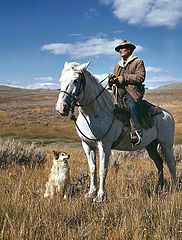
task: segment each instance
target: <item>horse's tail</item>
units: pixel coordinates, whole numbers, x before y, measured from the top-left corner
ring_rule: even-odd
[[[166,165],[167,161],[167,160],[164,149],[161,144],[162,143],[159,143],[158,148],[158,152],[161,157]]]
[[[174,118],[171,113],[167,111],[164,109],[162,109],[163,114],[162,118],[162,122],[161,120],[159,120],[158,124],[158,129],[159,133],[158,140],[159,145],[158,146],[158,151],[163,160],[167,163],[169,162],[169,158],[173,158],[173,149],[174,141],[175,127],[175,123]]]

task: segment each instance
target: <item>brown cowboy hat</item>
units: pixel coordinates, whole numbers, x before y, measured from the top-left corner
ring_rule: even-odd
[[[135,45],[130,42],[126,40],[125,40],[121,42],[115,49],[118,53],[120,49],[125,48],[132,50],[130,51],[135,51],[133,50],[137,47]]]

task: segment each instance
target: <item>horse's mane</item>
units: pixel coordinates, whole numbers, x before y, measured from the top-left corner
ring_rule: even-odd
[[[97,77],[93,75],[93,74],[86,70],[85,72],[90,79],[92,79],[93,82],[96,82],[97,86],[100,86],[102,90],[103,87],[104,89],[104,87]],[[111,98],[112,98],[110,94],[106,88],[105,94],[106,93],[108,96],[108,93]]]
[[[104,107],[103,110],[105,111],[107,109],[110,111],[108,112],[112,112],[113,108],[113,98],[110,93],[109,93],[107,89],[105,89],[97,100],[98,101],[100,102],[102,98],[102,103],[104,103]],[[93,91],[93,94],[99,90],[100,93],[103,89],[104,88],[100,81],[99,81],[97,77],[96,77],[91,73],[89,71],[85,70],[84,72],[91,82],[93,88],[95,84],[95,90],[97,91]],[[100,104],[101,109],[102,108],[102,104]]]
[[[97,94],[102,91],[104,87],[103,86],[96,76],[94,76],[91,72],[86,69],[83,69],[83,72],[88,80],[87,82],[89,90],[91,87],[92,89],[92,91],[89,91],[87,95],[86,95],[87,97],[92,95],[92,97],[90,98],[94,99],[97,95],[95,96],[96,92]],[[102,99],[102,103],[104,103],[105,107],[104,108],[104,112],[108,107],[109,111],[111,111],[113,103],[113,99],[109,92],[108,92],[106,88],[106,90],[102,92],[101,96],[98,99],[97,97],[97,101],[101,103],[101,99]],[[76,69],[79,69],[80,64],[76,62],[72,62],[68,63],[66,62],[63,69],[62,73],[61,77],[62,76],[68,71],[72,69],[74,72],[74,70],[79,72],[80,71]],[[100,105],[101,106],[102,104],[100,104]]]
[[[94,76],[90,71],[86,70],[85,71],[85,72],[90,79],[94,80],[97,84],[101,84],[97,77]]]

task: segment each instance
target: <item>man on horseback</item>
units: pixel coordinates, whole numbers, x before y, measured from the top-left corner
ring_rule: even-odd
[[[128,108],[130,113],[131,136],[131,140],[132,144],[137,145],[141,143],[142,135],[142,129],[139,121],[138,106],[143,97],[145,88],[143,82],[144,82],[146,73],[143,61],[137,57],[132,54],[136,46],[130,42],[126,40],[120,43],[121,44],[114,49],[119,52],[122,59],[115,65],[113,74],[109,74],[109,85],[113,90],[115,98],[115,104],[116,108],[114,110],[114,114],[117,115],[123,113],[123,109]]]

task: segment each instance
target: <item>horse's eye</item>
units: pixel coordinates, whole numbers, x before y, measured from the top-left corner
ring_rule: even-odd
[[[78,84],[79,80],[78,82],[78,79],[76,79],[72,82],[74,82],[74,84]]]

